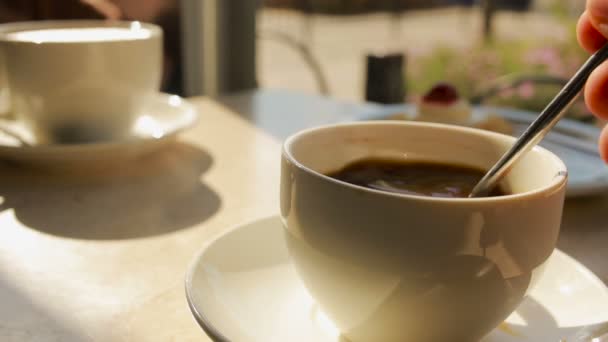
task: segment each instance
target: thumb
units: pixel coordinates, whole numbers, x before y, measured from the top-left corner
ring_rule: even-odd
[[[596,30],[601,33],[604,37],[608,38],[608,1],[604,0],[587,0],[587,14],[591,23]]]

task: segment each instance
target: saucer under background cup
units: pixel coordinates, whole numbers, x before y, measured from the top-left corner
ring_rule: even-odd
[[[68,163],[85,163],[95,161],[124,160],[138,157],[154,151],[172,141],[179,133],[195,124],[198,118],[198,113],[195,107],[186,100],[176,95],[158,93],[146,104],[144,110],[137,118],[128,135],[121,139],[90,143],[68,144],[37,144],[31,132],[21,122],[6,118],[0,118],[0,159],[10,160],[29,164]],[[3,127],[17,134],[24,140],[25,144],[1,129]]]
[[[201,327],[216,341],[247,342],[347,342],[310,296],[293,269],[284,240],[282,223],[279,216],[257,220],[238,226],[222,234],[205,246],[201,252],[193,261],[187,273],[185,286],[187,299],[194,317]],[[543,342],[556,341],[581,342],[576,338],[583,331],[601,330],[608,322],[608,288],[584,266],[559,250],[555,250],[547,263],[544,274],[530,294],[508,319],[480,342]]]

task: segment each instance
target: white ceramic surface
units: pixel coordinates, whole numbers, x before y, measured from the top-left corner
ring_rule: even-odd
[[[523,157],[504,179],[503,187],[510,195],[484,198],[439,198],[390,193],[352,185],[326,176],[328,172],[336,171],[355,161],[366,158],[388,158],[406,161],[430,161],[488,169],[513,143],[514,137],[464,127],[412,122],[377,121],[334,125],[316,128],[297,133],[285,141],[282,158],[281,195],[281,213],[285,222],[287,243],[297,271],[313,297],[346,336],[356,342],[374,339],[384,341],[470,341],[480,338],[510,314],[542,273],[542,266],[554,248],[559,230],[566,183],[566,167],[553,153],[541,148],[535,148]],[[443,330],[431,329],[434,324],[442,324]]]
[[[75,144],[36,144],[28,127],[17,121],[6,119],[0,119],[0,127],[6,127],[32,144],[28,146],[0,130],[0,158],[26,163],[59,165],[65,163],[85,163],[97,161],[123,160],[133,158],[158,149],[175,138],[178,133],[194,125],[198,118],[198,112],[188,101],[178,96],[159,93],[147,101],[142,111],[131,128],[128,136],[123,139],[101,143]]]
[[[146,102],[159,90],[162,73],[162,29],[156,25],[133,22],[117,22],[96,20],[22,22],[0,25],[0,52],[5,65],[6,81],[11,99],[12,112],[22,120],[35,135],[38,142],[75,141],[96,141],[113,139],[127,135],[130,126],[143,109]],[[19,35],[18,32],[42,30],[32,35]],[[53,36],[40,34],[46,30],[56,30]]]
[[[190,266],[186,280],[186,291],[188,302],[197,321],[216,341],[247,342],[344,342],[335,326],[321,311],[304,287],[291,264],[286,245],[283,240],[282,223],[278,217],[269,217],[238,226],[224,233],[206,245]],[[503,323],[481,341],[486,342],[557,342],[561,339],[570,342],[590,341],[576,338],[584,332],[600,331],[602,324],[608,324],[608,288],[587,269],[569,256],[557,250],[549,258],[544,275],[517,310]]]
[[[598,127],[568,119],[562,119],[556,126],[545,138],[540,145],[552,151],[562,159],[568,168],[569,174],[566,196],[570,198],[600,194],[608,192],[608,167],[600,158],[597,147],[600,131]],[[478,120],[489,114],[497,114],[507,119],[514,126],[514,135],[520,135],[534,119],[536,114],[528,111],[505,108],[481,106],[475,108],[473,115],[473,120]],[[401,105],[371,106],[356,115],[356,120],[373,120],[382,119],[396,113],[403,113],[412,119],[416,110],[416,106],[408,104]]]

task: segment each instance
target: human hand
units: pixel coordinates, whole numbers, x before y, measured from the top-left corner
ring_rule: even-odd
[[[580,17],[577,27],[577,32],[578,40],[581,46],[591,53],[596,51],[608,42],[608,0],[587,0],[586,10]],[[587,106],[595,115],[604,120],[608,120],[608,63],[605,62],[594,70],[587,82],[584,93]],[[600,154],[605,161],[608,162],[608,125],[603,130],[600,138],[599,145]]]

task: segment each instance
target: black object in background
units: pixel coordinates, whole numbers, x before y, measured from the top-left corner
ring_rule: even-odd
[[[406,93],[404,75],[405,56],[402,54],[389,54],[380,56],[376,55],[368,55],[366,59],[366,78],[365,101],[387,104],[398,103],[403,103]]]

